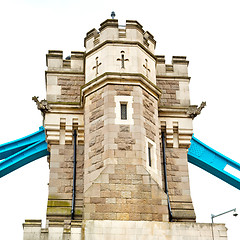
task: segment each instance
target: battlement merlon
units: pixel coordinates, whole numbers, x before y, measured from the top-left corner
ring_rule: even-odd
[[[153,54],[154,54],[154,50],[156,45],[156,41],[154,39],[153,35],[147,31],[144,31],[141,24],[134,20],[126,20],[126,25],[124,26],[119,25],[117,19],[108,19],[100,24],[99,32],[95,29],[90,30],[86,35],[84,41],[84,45],[86,49],[86,53],[98,46],[96,45],[102,44],[107,41],[121,42],[123,41],[131,43],[137,42],[142,45],[142,46]]]
[[[76,51],[72,51],[70,56],[66,59],[63,59],[63,51],[59,50],[49,50],[47,55],[46,56],[46,64],[48,68],[48,71],[68,71],[83,72],[84,70],[84,52]]]

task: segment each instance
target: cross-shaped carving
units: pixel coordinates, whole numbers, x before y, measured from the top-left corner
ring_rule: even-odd
[[[126,52],[122,51],[121,52],[121,58],[118,58],[117,61],[121,61],[121,68],[125,68],[124,63],[125,61],[129,61],[129,59],[125,59],[124,57],[124,53]]]
[[[146,70],[146,75],[148,78],[148,72],[149,74],[150,70],[148,67],[148,61],[149,60],[145,59],[146,62],[144,66],[144,63],[143,66]]]
[[[95,66],[91,69],[95,69],[96,67],[96,76],[98,73],[98,67],[103,63],[98,63],[98,57],[96,57],[96,66]]]

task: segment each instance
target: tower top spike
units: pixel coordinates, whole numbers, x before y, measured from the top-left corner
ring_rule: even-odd
[[[114,19],[116,15],[114,11],[112,11],[111,14],[112,19]]]

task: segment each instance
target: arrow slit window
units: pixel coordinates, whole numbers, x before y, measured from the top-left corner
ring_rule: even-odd
[[[151,154],[152,156],[151,151],[151,147],[149,144],[148,149],[148,163],[150,168],[152,165],[152,158]]]
[[[150,170],[156,172],[157,170],[157,164],[156,147],[156,143],[151,140],[147,138],[146,139],[146,165],[147,169],[152,169]]]
[[[130,125],[134,124],[133,115],[133,106],[132,108],[133,100],[133,96],[115,96],[114,99],[116,104],[115,111],[116,116],[115,120],[115,124],[126,124]]]
[[[121,107],[121,120],[127,120],[127,103],[120,103]]]

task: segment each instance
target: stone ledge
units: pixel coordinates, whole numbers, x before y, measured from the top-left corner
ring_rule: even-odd
[[[161,89],[150,81],[144,76],[141,74],[135,73],[137,74],[132,74],[128,73],[126,74],[114,72],[107,72],[99,76],[82,86],[81,87],[81,99],[83,102],[83,98],[90,94],[89,92],[95,91],[109,84],[116,84],[125,85],[123,84],[132,85],[138,85],[144,89],[146,90],[146,88],[151,91],[152,96],[159,100],[161,96]]]
[[[119,239],[123,240],[132,239],[136,240],[137,239],[181,239],[208,240],[212,240],[214,235],[214,240],[227,240],[227,230],[224,224],[196,223],[190,223],[184,222],[185,223],[147,221],[137,221],[105,220],[86,220],[81,224],[80,222],[70,221],[58,227],[57,226],[39,229],[28,227],[30,226],[24,227],[24,240],[38,240],[45,239],[43,240],[57,239],[62,240],[66,239],[71,240],[79,239],[88,240],[96,240],[100,239],[104,240],[111,239]]]

